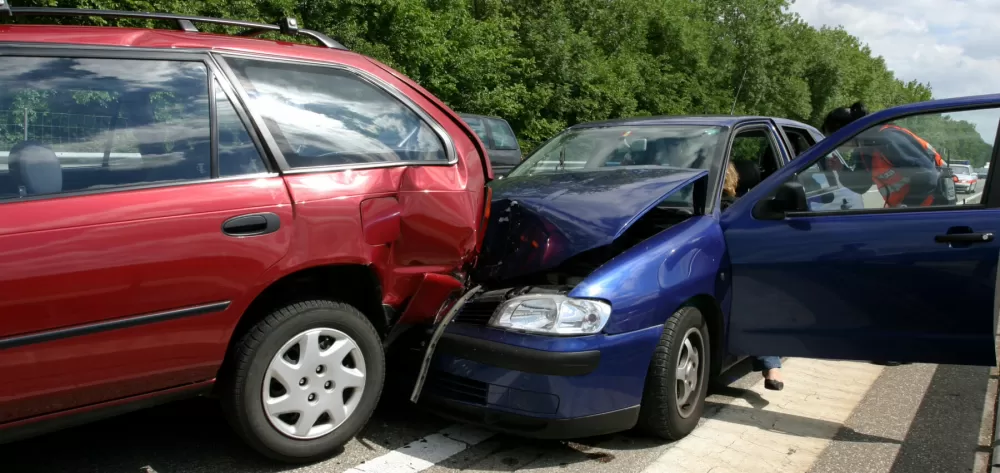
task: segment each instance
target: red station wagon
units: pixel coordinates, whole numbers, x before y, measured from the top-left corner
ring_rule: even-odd
[[[11,440],[185,396],[216,394],[236,431],[257,450],[280,461],[310,461],[329,455],[363,428],[379,400],[385,376],[384,344],[393,329],[431,318],[449,294],[465,285],[465,275],[480,247],[491,172],[482,143],[460,117],[419,85],[375,60],[350,51],[321,33],[298,28],[294,20],[272,25],[199,17],[108,11],[7,7],[0,1],[0,17],[79,16],[150,18],[174,21],[178,30],[64,26],[0,25],[0,305],[0,442]],[[311,37],[320,47],[252,38],[270,31]],[[199,22],[244,27],[244,37],[198,33]]]

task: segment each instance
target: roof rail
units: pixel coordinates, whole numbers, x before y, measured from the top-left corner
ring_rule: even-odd
[[[9,7],[9,0],[0,0],[0,17],[5,16],[15,17],[24,16],[77,17],[130,18],[175,21],[179,30],[190,32],[199,32],[194,23],[205,23],[245,28],[249,30],[237,34],[241,36],[253,37],[269,32],[276,31],[288,35],[297,35],[311,38],[327,48],[347,50],[341,43],[318,31],[300,28],[295,18],[284,18],[277,24],[269,24],[210,17],[178,15],[174,14],[107,10],[62,8],[26,7]]]

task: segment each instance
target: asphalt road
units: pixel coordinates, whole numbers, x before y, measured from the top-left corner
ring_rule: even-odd
[[[570,467],[574,473],[692,471],[656,468],[655,461],[681,451],[678,446],[629,433],[570,442],[536,441],[486,433],[453,424],[420,412],[404,402],[384,401],[364,432],[337,456],[320,463],[296,469],[267,462],[243,445],[229,429],[213,400],[199,399],[176,403],[0,447],[0,473],[140,473],[147,467],[158,473],[256,473],[261,472],[386,473],[406,472],[449,473],[457,471],[507,471],[530,470],[534,473],[565,472]],[[928,365],[906,365],[886,368],[873,377],[857,407],[844,407],[843,424],[802,415],[783,418],[796,420],[788,441],[813,434],[818,426],[833,427],[823,449],[809,459],[810,468],[780,470],[823,473],[852,472],[985,471],[992,431],[992,401],[996,391],[996,378],[989,368]],[[760,391],[760,375],[740,365],[712,388],[705,420],[732,420],[733,414],[748,413],[751,419],[772,393]],[[788,384],[808,385],[811,375],[788,369]],[[854,370],[827,370],[833,379],[851,382]],[[451,438],[466,439],[467,445],[434,433],[451,428]],[[796,450],[778,442],[768,446],[775,450]],[[703,436],[709,427],[704,422],[693,435]]]

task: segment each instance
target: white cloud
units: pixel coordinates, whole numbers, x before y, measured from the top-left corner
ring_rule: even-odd
[[[796,0],[789,9],[814,26],[842,26],[869,46],[874,54],[883,56],[887,65],[901,80],[908,81],[913,79],[930,84],[935,98],[943,98],[996,93],[1000,91],[1000,48],[995,47],[1000,40],[1000,0]],[[995,119],[976,120],[980,132],[992,142],[997,123]]]

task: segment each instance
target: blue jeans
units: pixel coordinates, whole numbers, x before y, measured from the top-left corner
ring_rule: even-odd
[[[777,368],[781,368],[781,358],[777,356],[761,356],[759,357],[753,357],[752,362],[754,371],[765,371]]]

